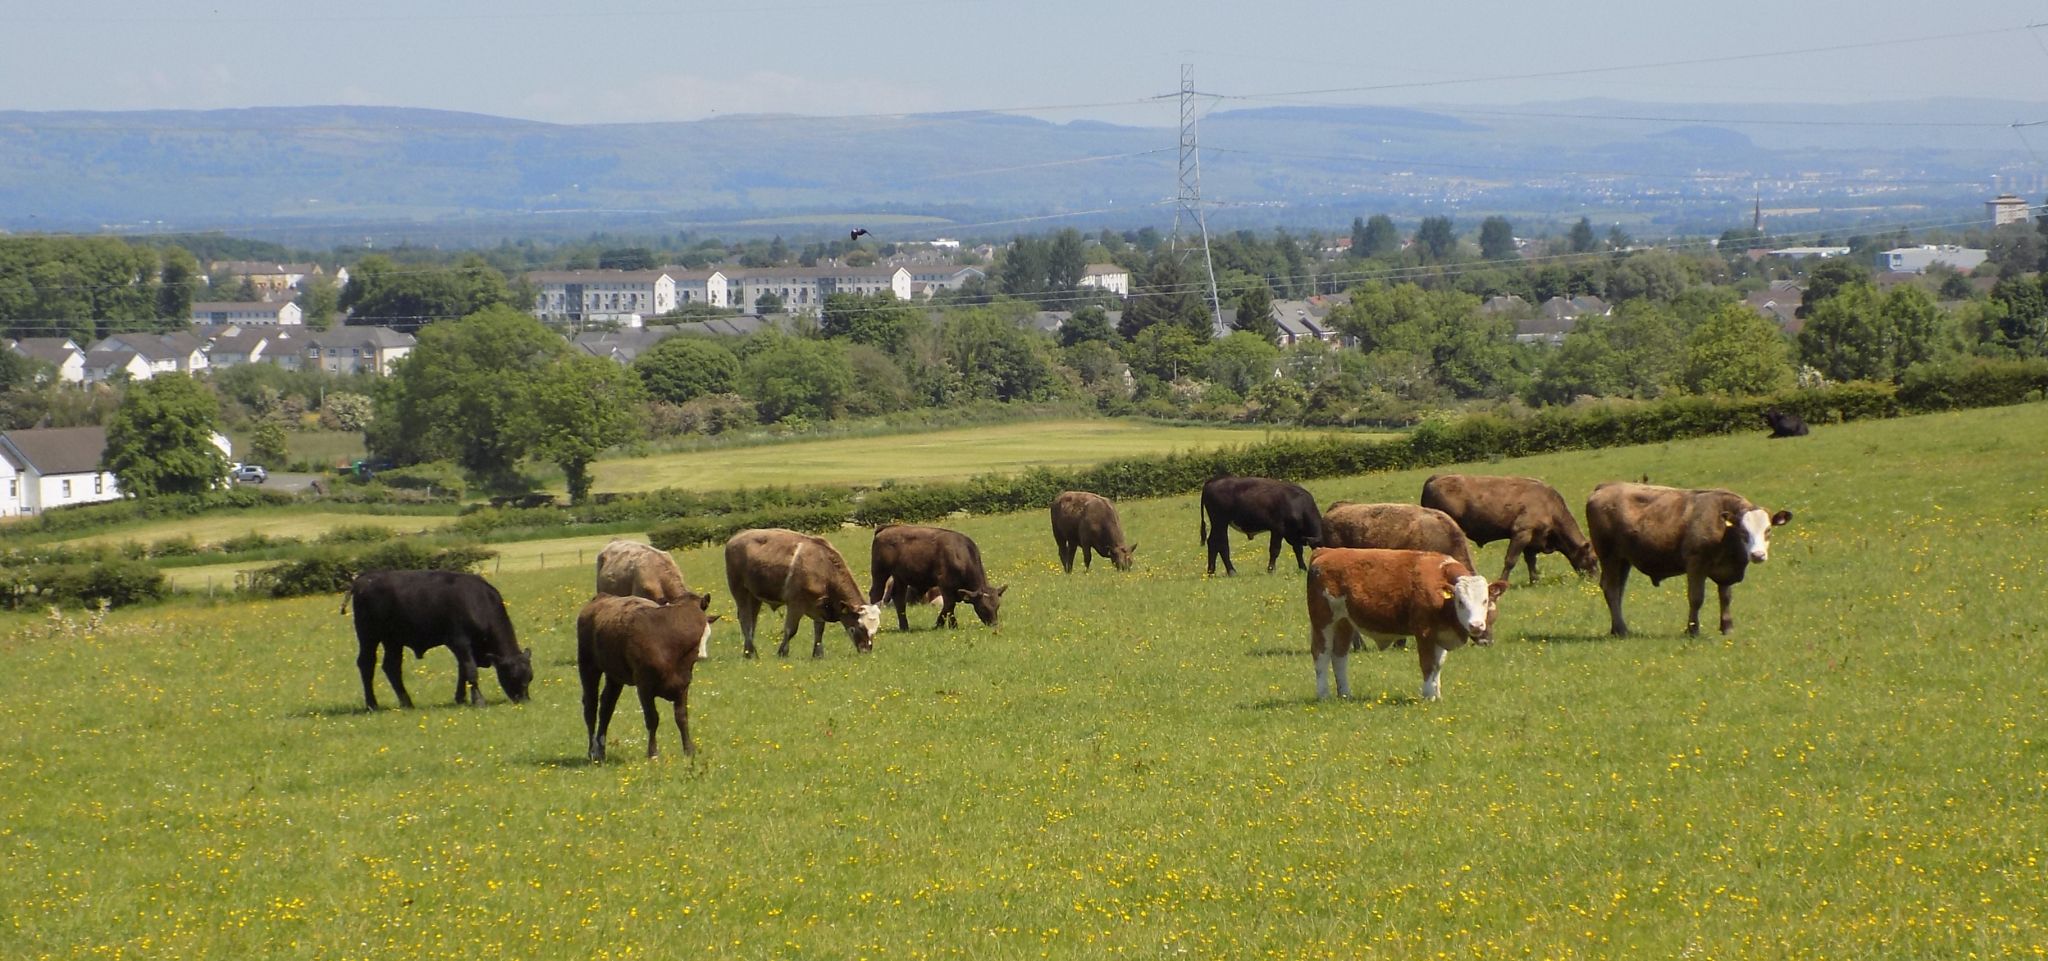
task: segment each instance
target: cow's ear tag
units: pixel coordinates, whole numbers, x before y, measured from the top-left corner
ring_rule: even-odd
[[[1447,600],[1454,599],[1455,593],[1452,589],[1447,588],[1442,591],[1442,599]]]

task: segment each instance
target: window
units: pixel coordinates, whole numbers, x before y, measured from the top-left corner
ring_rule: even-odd
[[[61,497],[68,498],[72,496],[72,481],[68,479],[61,480]]]
[[[15,499],[19,497],[19,478],[9,478],[9,493],[8,495],[10,499]]]
[[[95,495],[104,495],[104,486],[105,474],[95,474],[94,491]]]

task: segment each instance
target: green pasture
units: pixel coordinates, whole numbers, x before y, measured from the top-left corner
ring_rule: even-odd
[[[1442,702],[1422,703],[1413,652],[1355,655],[1352,702],[1315,702],[1300,576],[1262,573],[1263,542],[1237,541],[1239,577],[1204,578],[1193,496],[1123,504],[1139,569],[1061,575],[1042,514],[961,519],[1008,592],[1000,634],[977,623],[935,632],[923,610],[861,657],[834,626],[823,659],[741,661],[731,617],[718,623],[691,695],[697,759],[680,757],[664,704],[661,761],[647,762],[634,698],[621,701],[608,764],[587,765],[570,625],[590,586],[585,564],[496,574],[539,673],[531,703],[511,707],[486,677],[487,708],[452,707],[453,662],[443,650],[405,665],[420,710],[363,713],[350,624],[333,597],[118,610],[97,631],[37,614],[0,621],[0,956],[32,958],[730,957],[735,958],[1979,958],[2037,956],[2048,949],[2048,665],[2047,661],[2048,405],[1819,427],[1809,439],[1727,437],[1467,466],[1550,479],[1576,507],[1601,479],[1728,486],[1796,516],[1735,596],[1735,634],[1685,639],[1683,582],[1631,584],[1632,638],[1610,639],[1597,588],[1546,555],[1543,580],[1503,596],[1496,645],[1449,655]],[[1310,482],[1320,501],[1415,498],[1424,472]],[[717,551],[680,554],[686,578],[731,613]],[[867,534],[837,538],[865,587]],[[1479,552],[1488,574],[1502,561],[1498,542]],[[897,466],[953,453],[900,451]]]
[[[1033,466],[1065,466],[1091,464],[1113,459],[1252,444],[1283,436],[1317,436],[1300,430],[1161,425],[1142,421],[1094,419],[1021,422],[902,435],[834,439],[604,460],[594,465],[595,490],[631,492],[673,487],[697,490],[808,484],[875,484],[888,481],[963,479],[977,474],[1018,472]]]
[[[132,541],[146,544],[188,535],[200,545],[211,545],[251,533],[312,540],[338,527],[380,526],[407,533],[436,530],[454,523],[454,515],[380,514],[321,511],[311,505],[303,510],[284,508],[214,514],[124,526],[114,531],[63,541],[68,545],[117,544]]]

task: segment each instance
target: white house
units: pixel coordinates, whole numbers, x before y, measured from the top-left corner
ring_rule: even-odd
[[[7,461],[5,487],[0,489],[0,508],[18,514],[36,514],[54,507],[117,499],[120,495],[113,475],[102,467],[106,436],[104,428],[96,427],[24,430],[0,433],[0,460]]]
[[[235,324],[242,326],[294,326],[303,324],[303,311],[298,305],[289,301],[261,301],[257,302],[194,302],[189,313],[191,322],[195,325]]]
[[[729,281],[726,273],[719,269],[695,270],[678,267],[667,267],[663,270],[669,274],[674,285],[674,298],[678,307],[694,304],[705,304],[718,307],[732,306],[729,301]]]
[[[582,322],[618,322],[638,327],[644,318],[673,311],[677,305],[676,283],[667,270],[608,270],[539,271],[528,273],[525,278],[537,288],[533,313],[543,320],[558,319]]]
[[[825,299],[835,293],[872,294],[887,291],[900,300],[909,301],[912,291],[911,273],[902,266],[853,267],[835,265],[823,265],[814,267],[770,267],[738,269],[729,274],[730,306],[753,309],[764,294],[774,294],[781,302],[785,311],[796,313],[814,312],[820,309]]]
[[[1923,273],[1936,263],[1944,264],[1963,273],[1969,273],[1988,259],[1988,252],[1982,249],[1966,248],[1955,245],[1920,245],[1887,250],[1877,255],[1876,264],[1879,270],[1908,273]]]
[[[92,345],[92,352],[131,350],[149,365],[152,373],[192,373],[206,368],[209,364],[204,341],[191,333],[181,332],[162,334],[128,332],[113,334]]]
[[[385,327],[345,326],[331,331],[315,334],[305,340],[303,366],[335,373],[351,373],[365,371],[382,376],[389,374],[392,364],[409,353],[416,343],[416,337]]]
[[[943,291],[956,290],[972,279],[985,277],[985,273],[978,268],[948,264],[912,264],[905,267],[910,271],[912,296],[927,299]]]
[[[84,371],[85,351],[68,337],[25,337],[11,343],[10,348],[19,355],[50,364],[58,381],[75,384],[84,383]]]
[[[85,353],[82,365],[83,383],[94,384],[104,382],[124,373],[131,381],[150,380],[154,372],[149,362],[133,350],[121,349],[96,349]]]
[[[1087,264],[1084,270],[1078,286],[1101,289],[1126,298],[1130,297],[1130,274],[1127,269],[1115,264]]]

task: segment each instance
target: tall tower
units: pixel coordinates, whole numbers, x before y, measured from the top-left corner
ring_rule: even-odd
[[[1170,243],[1176,252],[1180,249],[1183,220],[1190,221],[1199,230],[1212,310],[1212,337],[1220,338],[1230,332],[1221,319],[1219,298],[1201,199],[1197,121],[1197,95],[1192,83],[1192,64],[1181,64],[1180,104],[1181,118],[1177,191],[1174,226]]]

